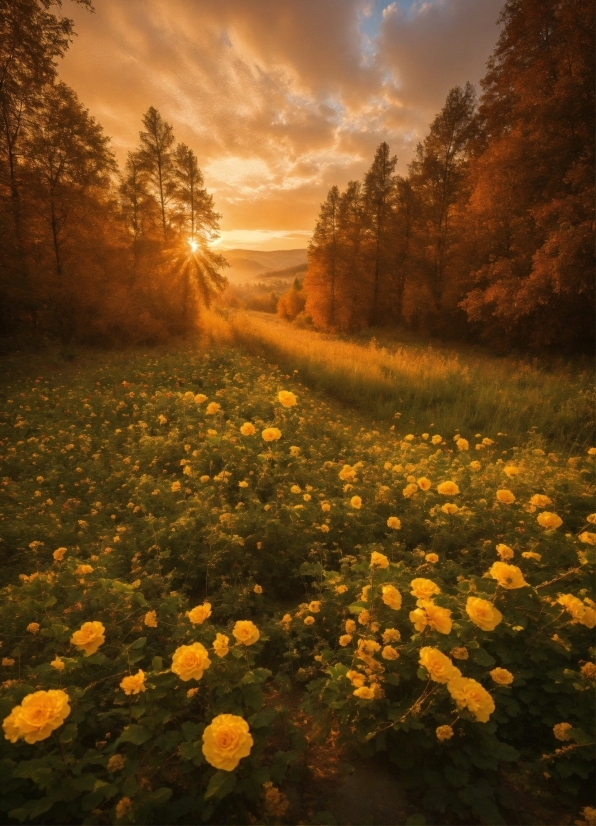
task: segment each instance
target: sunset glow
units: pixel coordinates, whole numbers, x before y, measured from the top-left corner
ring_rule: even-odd
[[[177,138],[193,148],[222,218],[220,248],[286,249],[306,246],[321,202],[332,184],[344,187],[350,179],[361,178],[380,140],[387,140],[398,157],[398,171],[404,173],[417,145],[452,85],[479,81],[498,35],[497,19],[502,0],[435,0],[428,2],[373,0],[331,0],[303,3],[280,0],[208,2],[204,0],[147,0],[143,3],[101,0],[94,14],[69,3],[68,12],[75,20],[77,34],[61,66],[61,74],[107,130],[120,163],[137,143],[140,117],[151,103],[176,129]]]

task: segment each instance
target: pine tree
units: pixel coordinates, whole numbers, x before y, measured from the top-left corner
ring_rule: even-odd
[[[391,221],[396,183],[394,172],[397,161],[397,156],[391,157],[388,144],[384,141],[377,149],[373,163],[365,176],[363,189],[364,219],[367,241],[367,251],[368,265],[372,274],[372,298],[369,324],[379,324],[383,317],[382,307],[383,291],[387,289],[390,272],[389,258],[390,254]]]
[[[337,322],[337,281],[339,260],[338,237],[339,206],[340,196],[338,187],[334,185],[329,192],[325,201],[321,206],[319,216],[308,249],[308,265],[304,283],[307,300],[306,311],[313,319],[315,325],[328,329],[334,329]]]
[[[152,188],[160,209],[163,239],[168,241],[170,228],[169,206],[176,192],[177,185],[174,166],[173,147],[175,141],[172,126],[166,122],[152,105],[147,111],[142,119],[144,130],[139,133],[141,145],[138,151],[138,157],[144,170],[148,173]]]

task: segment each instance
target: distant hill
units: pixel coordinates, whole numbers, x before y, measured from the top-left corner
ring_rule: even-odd
[[[279,270],[276,270],[262,273],[259,277],[266,279],[292,280],[301,274],[306,272],[307,264],[303,263],[295,266]]]
[[[267,277],[290,277],[291,274],[285,271],[298,267],[306,268],[307,249],[277,250],[268,250],[264,251],[256,250],[234,249],[221,252],[231,266],[224,272],[231,283],[245,283],[256,278]]]

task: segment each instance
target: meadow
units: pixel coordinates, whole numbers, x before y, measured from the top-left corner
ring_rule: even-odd
[[[7,357],[0,426],[2,481],[0,641],[2,645],[0,823],[335,823],[334,811],[304,807],[304,790],[312,780],[313,746],[346,762],[378,760],[396,774],[408,798],[403,823],[537,823],[536,810],[520,809],[518,791],[541,798],[540,822],[594,824],[593,794],[594,594],[594,460],[585,377],[448,354],[414,347],[382,348],[324,337],[286,325],[278,332],[254,316],[243,322],[212,313],[203,340],[190,345],[111,353],[83,350]]]

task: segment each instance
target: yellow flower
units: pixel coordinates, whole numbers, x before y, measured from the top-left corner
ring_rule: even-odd
[[[592,680],[596,680],[596,664],[591,662],[587,662],[582,666],[580,670],[583,676],[588,679]]]
[[[203,741],[202,751],[208,763],[217,769],[225,771],[233,771],[238,765],[241,760],[250,754],[254,741],[249,732],[249,725],[242,717],[231,714],[220,714],[214,718],[210,724],[205,729],[202,737]]]
[[[470,469],[477,472],[481,469],[481,464],[479,461],[475,460],[469,463],[471,464],[469,465]]]
[[[552,500],[547,496],[539,494],[534,494],[530,500],[530,504],[536,507],[544,508],[552,504]]]
[[[56,561],[62,561],[64,557],[64,556],[67,552],[67,548],[65,547],[60,547],[53,552],[53,559]]]
[[[133,808],[133,804],[131,798],[127,797],[122,797],[119,801],[116,806],[116,818],[119,820],[125,817],[131,812]]]
[[[362,686],[354,690],[353,695],[360,699],[367,700],[373,700],[375,697],[375,692],[373,688],[365,686]]]
[[[369,624],[371,619],[370,612],[367,610],[362,610],[358,615],[357,620],[358,618],[358,623],[365,626]]]
[[[397,642],[401,639],[401,635],[399,631],[395,629],[391,628],[386,628],[382,635],[382,638],[385,643]]]
[[[448,691],[460,709],[467,708],[475,717],[478,722],[487,722],[490,716],[495,709],[495,705],[492,697],[483,687],[480,683],[473,679],[462,677],[456,677],[447,684]]]
[[[392,584],[382,586],[382,599],[383,603],[394,610],[398,610],[401,608],[402,598],[398,589],[393,586]]]
[[[573,623],[580,623],[589,628],[593,628],[596,623],[596,613],[593,606],[587,606],[576,597],[570,594],[561,594],[556,601],[563,606],[573,618]]]
[[[562,741],[567,741],[571,739],[568,733],[573,727],[570,723],[565,722],[554,725],[553,730],[554,735],[557,740]]]
[[[432,647],[425,647],[420,650],[419,662],[427,671],[431,680],[440,683],[446,684],[453,678],[462,676],[460,670],[454,666],[450,658],[437,649]]]
[[[155,609],[146,613],[144,619],[144,626],[155,628],[158,624],[157,619],[157,615]]]
[[[300,452],[301,452],[301,448],[297,446],[291,446],[289,451],[291,456],[295,457],[299,456]]]
[[[14,707],[9,715],[2,721],[6,739],[13,743],[22,738],[30,745],[49,737],[53,731],[61,726],[70,713],[69,698],[67,693],[62,690],[42,690],[26,695],[20,705]]]
[[[238,644],[242,644],[248,646],[257,642],[260,637],[260,633],[258,629],[252,621],[237,621],[235,624],[232,632]]]
[[[35,622],[30,622],[32,623],[29,623],[26,629],[29,632],[33,634],[37,634],[39,630],[40,626],[39,623]]]
[[[366,681],[365,675],[358,671],[354,670],[349,670],[346,674],[346,676],[354,687],[359,687],[363,685]]]
[[[431,439],[431,443],[434,445],[440,444],[442,442],[442,438],[440,435],[436,434],[434,435],[433,435]]]
[[[493,606],[489,601],[476,597],[468,597],[466,607],[466,612],[473,623],[484,631],[492,631],[502,621],[503,617],[500,611]]]
[[[439,560],[439,556],[435,553],[427,553],[425,556],[425,560],[429,563],[434,564],[438,562]]]
[[[353,496],[350,501],[351,506],[355,509],[360,509],[362,504],[362,502],[361,497],[357,496]]]
[[[441,508],[442,512],[449,515],[453,515],[459,511],[459,507],[453,503],[445,503]]]
[[[120,754],[114,754],[108,759],[107,766],[108,771],[113,772],[120,771],[124,766],[126,761],[124,756]]]
[[[179,676],[181,680],[186,681],[193,679],[200,680],[205,670],[209,668],[211,664],[207,651],[201,643],[196,642],[189,645],[183,645],[177,648],[173,655],[171,671]]]
[[[504,467],[504,472],[509,478],[513,478],[515,476],[519,475],[520,470],[517,466],[511,465],[509,465]]]
[[[60,671],[64,670],[65,666],[65,665],[61,658],[57,656],[55,658],[50,664],[55,670]]]
[[[335,594],[336,592],[339,596],[340,595],[347,592],[348,588],[345,584],[341,584],[335,588]]]
[[[506,489],[501,489],[496,491],[496,497],[501,503],[506,504],[510,504],[514,502],[516,497],[510,490]]]
[[[579,538],[583,543],[591,545],[596,545],[596,533],[588,532],[586,531],[579,534]]]
[[[351,643],[353,638],[352,635],[348,634],[344,634],[339,637],[339,642],[340,646],[345,647]]]
[[[501,560],[505,561],[514,558],[514,551],[510,547],[506,545],[501,543],[502,544],[497,544],[496,549],[499,556]]]
[[[163,425],[167,423],[168,419],[162,414],[161,414],[158,416],[158,420],[159,424]]]
[[[563,521],[559,515],[552,512],[545,511],[537,515],[537,520],[539,524],[543,527],[547,529],[556,529],[562,525]]]
[[[595,456],[596,454],[596,447],[592,447],[588,449],[587,453],[591,456]]]
[[[419,600],[417,608],[410,612],[409,617],[416,630],[420,632],[424,630],[427,625],[432,629],[443,634],[449,634],[452,628],[451,611],[436,605],[431,600]]]
[[[514,678],[513,674],[506,669],[498,667],[489,672],[491,677],[493,681],[499,685],[509,685],[513,682]]]
[[[207,398],[207,396],[201,393],[200,393],[194,396],[194,402],[198,404],[202,404]]]
[[[526,559],[531,559],[536,561],[540,561],[542,557],[541,554],[540,554],[533,552],[522,552],[521,556]]]
[[[424,578],[417,578],[411,581],[411,594],[418,599],[429,599],[434,595],[441,593],[439,586],[431,580]]]
[[[209,602],[205,602],[201,605],[197,606],[190,611],[186,612],[186,614],[190,621],[194,625],[201,625],[211,614],[211,605]]]
[[[387,525],[388,527],[396,530],[401,529],[401,522],[399,518],[395,516],[392,516],[387,519]]]
[[[469,657],[469,653],[467,647],[454,647],[450,652],[451,656],[456,659],[467,660]]]
[[[402,491],[403,496],[406,498],[410,498],[418,489],[417,483],[412,482],[405,487]]]
[[[188,689],[186,693],[187,698],[191,699],[198,693],[199,689],[196,687],[194,688]]]
[[[504,588],[509,589],[517,589],[523,587],[528,586],[519,567],[498,561],[494,563],[489,570],[489,573],[492,578],[497,580],[498,584]]]
[[[229,650],[229,636],[219,633],[217,633],[213,644],[213,648],[214,652],[219,658],[223,658],[228,654]]]
[[[382,650],[381,655],[385,660],[395,660],[399,658],[399,653],[393,646],[389,645],[385,645]]]
[[[431,482],[428,478],[424,477],[422,477],[417,480],[417,484],[420,489],[424,491],[430,490],[431,486]]]
[[[450,480],[441,483],[437,486],[437,490],[439,494],[446,495],[454,495],[460,492],[458,485],[454,482]]]
[[[179,492],[181,489],[181,485],[180,481],[176,481],[171,484],[171,491],[174,492]]]
[[[1,663],[3,667],[11,667],[15,664],[15,660],[11,658],[4,657],[3,659],[2,657],[2,663]]]
[[[75,575],[81,576],[92,573],[94,569],[92,566],[85,564],[81,564],[77,566],[74,572]]]
[[[205,411],[206,415],[214,415],[221,411],[221,405],[216,402],[210,402],[207,406]]]
[[[452,727],[448,725],[443,725],[436,728],[436,735],[437,739],[441,742],[452,738],[454,734]]]
[[[146,690],[145,683],[145,675],[143,671],[139,670],[136,675],[131,675],[126,677],[120,682],[120,686],[126,695],[138,694]]]
[[[385,569],[389,567],[389,559],[383,554],[379,553],[375,551],[371,555],[370,568],[376,568]]]
[[[245,436],[250,436],[256,434],[256,429],[253,424],[249,422],[245,422],[240,428],[240,433]]]
[[[297,405],[297,396],[292,392],[283,390],[278,393],[278,400],[284,407],[288,408]]]
[[[459,438],[456,442],[456,445],[459,451],[467,451],[469,448],[469,444],[467,440],[463,438]]]
[[[265,442],[270,442],[281,439],[281,431],[277,428],[273,427],[269,427],[262,431],[262,437]]]
[[[91,622],[85,622],[78,631],[74,632],[70,640],[71,643],[82,650],[86,656],[94,654],[97,650],[105,641],[105,627],[100,621],[93,621]]]
[[[292,485],[290,489],[290,492],[294,494],[298,494],[301,493],[301,488],[297,485]]]
[[[596,826],[596,808],[589,806],[587,806],[582,809],[582,813],[586,826]],[[575,821],[576,825],[578,822],[584,825],[581,821]]]
[[[311,601],[308,606],[308,610],[312,612],[313,613],[318,613],[320,610],[321,602],[317,600],[315,601]]]

